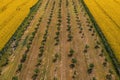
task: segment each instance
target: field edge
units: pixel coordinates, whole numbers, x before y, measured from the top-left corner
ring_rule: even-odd
[[[111,47],[107,41],[107,40],[104,35],[99,26],[95,20],[95,19],[87,6],[84,1],[85,0],[80,0],[78,1],[82,1],[81,2],[83,5],[91,20],[97,32],[100,37],[103,44],[106,50],[109,54],[108,54],[112,61],[112,65],[113,64],[115,69],[117,73],[117,75],[120,75],[120,65]],[[120,78],[120,77],[119,76],[119,78]]]

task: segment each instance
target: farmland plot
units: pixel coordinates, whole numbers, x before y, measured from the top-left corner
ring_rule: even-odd
[[[94,17],[100,27],[106,38],[108,42],[113,50],[115,54],[115,55],[119,61],[120,63],[120,37],[117,36],[120,34],[120,10],[119,12],[120,6],[120,1],[118,0],[105,0],[107,1],[99,0],[101,1],[97,0],[85,0],[86,5],[87,5]]]
[[[0,50],[2,49],[12,36],[18,28],[20,24],[21,24],[25,17],[27,17],[28,13],[29,13],[30,9],[37,1],[38,0],[28,0],[30,1],[26,0],[21,0],[23,1],[19,0],[1,0],[0,3]]]
[[[109,78],[113,80],[119,80],[119,78],[111,62],[111,60],[103,46],[103,44],[96,31],[92,23],[91,22],[89,17],[84,9],[84,7],[80,1],[78,0],[43,0],[35,15],[30,24],[26,29],[24,33],[18,43],[19,47],[18,45],[16,48],[12,53],[10,57],[9,56],[7,61],[8,61],[7,65],[3,66],[0,72],[0,79],[3,80],[9,80],[13,79],[24,80],[97,80],[108,80]],[[8,53],[8,51],[5,52]]]

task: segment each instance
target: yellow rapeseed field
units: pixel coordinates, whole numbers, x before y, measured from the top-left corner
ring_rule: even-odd
[[[115,54],[119,61],[120,61],[120,0],[84,0],[89,9],[93,15],[98,24],[103,32],[105,36],[112,48]]]
[[[24,19],[28,14],[30,10],[30,6],[31,7],[39,0],[0,0],[0,50],[1,50],[11,37],[19,26]]]

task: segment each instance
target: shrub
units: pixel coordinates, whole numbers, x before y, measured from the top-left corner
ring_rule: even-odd
[[[107,80],[112,80],[112,78],[111,74],[107,74],[106,77]]]
[[[17,72],[20,71],[21,71],[22,67],[22,63],[21,62],[18,66]]]
[[[87,49],[86,49],[82,52],[87,53]]]
[[[73,64],[76,64],[77,62],[76,58],[73,58],[72,61]]]
[[[86,47],[86,49],[90,47],[86,44],[85,49]]]
[[[97,45],[96,44],[95,49],[98,49],[100,47]]]
[[[92,64],[89,64],[89,66],[88,71],[87,69],[88,74],[92,73],[93,67],[94,69],[94,64],[90,63]]]
[[[12,76],[12,80],[18,80],[18,76],[14,76],[13,78]]]
[[[0,68],[0,76],[2,72],[2,71]]]
[[[109,73],[112,74],[113,74],[113,72],[110,68],[109,70]]]
[[[95,65],[91,63],[89,66],[91,68],[95,67],[93,66]]]
[[[39,73],[39,69],[37,68],[33,71],[37,74]]]
[[[9,62],[8,58],[5,58],[5,62],[1,65],[3,66],[6,66]]]
[[[72,49],[70,49],[68,56],[71,57],[73,56],[74,52],[74,50]]]
[[[68,41],[71,41],[73,37],[70,32],[68,35]]]
[[[53,77],[55,78],[52,80],[58,80],[57,77]]]
[[[53,62],[56,62],[57,61],[59,57],[58,53],[57,53],[54,55]]]
[[[25,62],[27,56],[26,52],[25,54],[23,54],[21,61],[22,63]]]
[[[33,74],[32,79],[35,80],[36,80],[36,79],[38,75],[39,74],[34,73],[36,74]]]
[[[107,66],[107,62],[103,62],[103,66],[106,67]]]
[[[90,68],[89,67],[87,71],[89,75],[91,72],[92,74],[92,69]]]
[[[38,59],[36,66],[37,67],[41,65],[42,59]]]
[[[75,63],[74,65],[73,63],[69,65],[71,69],[72,67],[72,70],[75,66]]]
[[[76,71],[74,71],[74,73],[72,77],[74,80],[76,77]]]
[[[33,80],[36,80],[37,76],[38,76],[39,70],[37,67],[34,71],[34,73],[32,77]]]
[[[97,80],[94,76],[92,80]]]

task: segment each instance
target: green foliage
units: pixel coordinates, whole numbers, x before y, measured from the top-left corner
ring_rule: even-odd
[[[92,73],[94,66],[95,65],[91,63],[90,65],[89,63],[89,67],[87,71],[89,75],[91,73]]]
[[[39,69],[37,68],[33,71],[37,74],[39,73]]]
[[[22,67],[22,63],[18,65],[18,67],[17,71],[21,71]]]
[[[94,66],[94,64],[92,63],[88,66],[91,68],[95,67]]]
[[[53,80],[58,80],[57,77],[54,77]]]
[[[74,52],[74,50],[72,49],[70,49],[68,56],[71,57],[73,56]]]
[[[94,76],[92,80],[97,80]]]
[[[90,47],[86,44],[85,49],[86,47],[86,49]]]
[[[106,76],[106,80],[112,80],[112,78],[111,74],[107,74]]]
[[[18,78],[19,77],[16,76],[12,77],[12,80],[18,80]]]
[[[32,77],[33,80],[36,80],[37,76],[38,76],[39,70],[37,67],[34,71],[34,73]]]
[[[57,53],[54,55],[53,62],[56,62],[57,61],[59,57],[58,53]]]
[[[75,63],[74,65],[73,63],[69,65],[71,69],[72,67],[72,70],[75,66]]]
[[[9,62],[8,58],[5,58],[5,62],[1,65],[3,66],[6,66]]]
[[[23,44],[23,46],[26,45],[28,37],[29,36],[27,36],[24,41]]]
[[[24,53],[21,60],[22,63],[25,62],[26,58],[27,58],[27,54],[25,53]]]
[[[72,63],[75,64],[77,63],[77,59],[76,58],[72,58]]]

